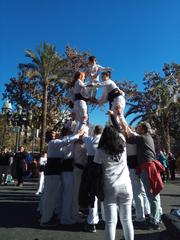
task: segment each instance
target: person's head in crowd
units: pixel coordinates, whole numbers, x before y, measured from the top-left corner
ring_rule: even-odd
[[[74,76],[73,83],[73,87],[75,83],[78,79],[79,80],[83,82],[85,81],[85,73],[80,71],[77,71]]]
[[[111,72],[109,71],[104,71],[106,72],[102,72],[102,74],[101,74],[103,82],[104,82],[110,79],[111,77]]]
[[[118,131],[112,126],[106,126],[103,131],[99,142],[98,148],[102,149],[104,151],[108,154],[112,155],[116,155],[121,154],[124,150],[126,144],[122,137],[120,136]]]
[[[64,126],[61,130],[61,137],[65,137],[66,136],[72,134],[72,130],[71,127],[67,126]]]
[[[8,154],[8,150],[7,146],[3,146],[2,149],[2,153],[6,154],[7,152]]]
[[[93,132],[95,136],[96,135],[102,134],[103,131],[103,127],[99,125],[96,125]]]
[[[19,148],[20,153],[21,152],[24,152],[25,150],[24,146],[21,145]]]
[[[150,135],[152,132],[151,125],[147,122],[140,122],[138,125],[137,129],[137,133],[139,133],[141,135],[149,133]]]
[[[52,130],[48,130],[46,133],[46,142],[48,142],[56,138],[56,132]]]
[[[88,60],[89,60],[88,63],[89,64],[92,66],[95,64],[96,64],[96,57],[94,56],[90,56]]]

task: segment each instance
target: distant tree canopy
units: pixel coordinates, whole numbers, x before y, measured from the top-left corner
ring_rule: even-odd
[[[143,81],[144,88],[143,91],[139,91],[136,85],[132,82],[124,82],[120,85],[122,89],[126,92],[127,96],[127,105],[130,105],[125,115],[128,116],[134,114],[132,120],[130,124],[138,120],[146,121],[150,122],[152,126],[156,129],[156,135],[158,139],[159,145],[164,147],[167,151],[170,151],[170,137],[176,140],[180,139],[180,81],[180,65],[174,64],[165,64],[163,70],[164,74],[163,78],[159,73],[153,72],[145,73]]]
[[[44,147],[45,143],[45,133],[47,127],[51,128],[55,125],[64,112],[67,104],[65,96],[66,96],[68,88],[75,72],[75,68],[78,63],[79,59],[85,62],[87,57],[87,53],[78,53],[77,50],[67,47],[67,52],[66,56],[60,56],[57,52],[54,46],[45,43],[39,46],[35,54],[32,50],[26,50],[26,56],[30,59],[30,63],[23,63],[19,64],[19,70],[18,77],[12,77],[9,83],[5,85],[6,89],[5,90],[4,97],[7,97],[17,108],[19,104],[28,111],[30,108],[33,112],[33,126],[41,129],[41,151]],[[62,115],[67,117],[67,114]]]
[[[45,143],[45,132],[47,128],[57,127],[58,121],[62,123],[64,122],[63,118],[67,118],[69,108],[67,99],[67,95],[72,82],[75,71],[80,68],[83,71],[87,64],[89,53],[85,51],[81,53],[69,46],[66,47],[65,54],[61,55],[57,52],[55,47],[47,43],[43,43],[37,48],[36,52],[29,50],[26,51],[26,55],[29,59],[28,63],[23,63],[19,64],[19,72],[17,77],[12,77],[9,83],[5,85],[4,97],[7,97],[15,107],[22,106],[27,112],[31,109],[33,113],[32,126],[41,130],[41,150],[43,150]],[[116,82],[119,86],[126,93],[127,107],[126,116],[132,115],[133,118],[130,124],[136,121],[145,120],[149,121],[156,130],[156,136],[160,136],[158,139],[159,145],[163,145],[168,152],[170,149],[171,136],[175,142],[179,140],[180,132],[180,127],[179,123],[180,113],[179,87],[180,81],[180,65],[176,64],[165,64],[163,70],[164,74],[162,77],[159,73],[153,72],[149,72],[144,75],[143,82],[144,88],[141,92],[133,81]]]

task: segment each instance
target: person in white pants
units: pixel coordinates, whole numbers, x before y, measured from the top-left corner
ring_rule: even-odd
[[[82,137],[83,142],[85,143],[85,147],[87,151],[87,157],[88,163],[86,167],[87,169],[92,163],[94,158],[95,152],[98,146],[101,135],[103,129],[101,126],[97,125],[96,125],[93,132],[93,136],[89,136],[85,135]],[[96,196],[95,197],[94,206],[93,208],[89,206],[89,213],[87,219],[87,225],[85,225],[85,230],[91,232],[96,232],[96,223],[97,225],[99,221],[98,206],[98,200]]]
[[[103,82],[101,83],[91,85],[97,87],[101,87],[103,88],[103,92],[101,96],[98,100],[97,102],[100,106],[107,102],[109,102],[109,109],[113,111],[114,112],[114,116],[117,120],[119,122],[118,118],[120,117],[125,120],[124,117],[124,109],[126,104],[125,97],[125,93],[117,87],[116,83],[112,80],[110,78],[110,72],[108,71],[102,73],[102,78]],[[120,115],[117,115],[116,109],[117,107],[120,111]]]
[[[127,142],[127,162],[129,169],[132,186],[133,192],[133,198],[135,203],[136,217],[134,222],[134,226],[135,225],[139,227],[143,227],[143,229],[146,225],[146,215],[150,215],[150,209],[149,202],[147,198],[143,184],[140,178],[136,173],[136,169],[138,165],[137,158],[137,151],[136,144],[128,144]],[[127,141],[128,143],[128,138]]]
[[[73,202],[72,215],[72,219],[77,223],[81,223],[85,221],[81,218],[80,219],[79,212],[80,207],[79,204],[79,192],[81,181],[82,174],[85,167],[87,163],[87,153],[83,142],[81,140],[74,144],[74,167],[73,171],[74,181]]]
[[[40,225],[44,227],[58,225],[56,224],[58,223],[53,221],[53,214],[54,214],[56,210],[58,215],[59,215],[60,203],[60,191],[62,183],[61,180],[62,163],[63,157],[63,153],[61,150],[62,147],[67,145],[74,141],[76,141],[85,132],[81,131],[75,135],[69,136],[62,139],[55,139],[60,137],[54,132],[51,132],[50,137],[49,135],[48,152],[48,156],[47,163],[45,166],[45,176],[44,189],[42,201],[42,213]]]
[[[72,143],[68,145],[63,147],[62,150],[63,154],[62,173],[62,202],[61,209],[60,214],[61,212],[60,219],[60,223],[63,224],[73,224],[76,222],[72,220],[72,203],[73,199],[74,183],[73,171],[74,159],[74,143]],[[71,129],[72,128],[67,126],[63,128],[61,132],[61,136],[64,137],[69,135],[72,134],[73,130]]]
[[[104,199],[105,221],[105,240],[115,240],[116,229],[117,221],[117,210],[119,207],[119,215],[120,219],[123,229],[125,240],[134,240],[134,231],[132,221],[131,209],[132,201],[132,190],[131,181],[129,176],[129,172],[127,164],[126,145],[124,136],[120,133],[112,126],[105,127],[100,140],[98,148],[95,153],[94,162],[102,165],[103,170],[104,186]]]
[[[88,101],[90,96],[89,94],[90,88],[88,88],[86,87],[84,82],[85,80],[85,73],[81,72],[76,72],[74,78],[73,84],[74,102],[74,108],[75,116],[77,124],[77,129],[79,129],[83,128],[83,125],[87,125],[88,117],[87,101]]]
[[[87,72],[86,70],[86,75],[89,76],[90,80],[89,84],[95,84],[93,83],[97,84],[99,82],[99,78],[100,72],[105,71],[109,71],[113,69],[109,67],[103,67],[97,64],[96,59],[96,57],[94,56],[90,56],[89,58]],[[93,88],[93,93],[92,97],[96,98],[97,88]]]
[[[39,167],[39,175],[40,173],[39,180],[39,186],[37,191],[36,194],[37,195],[41,194],[43,190],[44,186],[44,171],[45,165],[47,162],[47,153],[43,152],[42,153],[40,158]]]

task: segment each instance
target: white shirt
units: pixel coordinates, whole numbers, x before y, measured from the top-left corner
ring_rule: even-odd
[[[85,147],[87,151],[87,155],[90,156],[94,156],[95,154],[95,152],[98,146],[101,135],[100,133],[99,135],[89,136],[84,136],[83,139],[84,144],[85,142]]]
[[[77,94],[81,94],[84,98],[88,98],[90,94],[89,95],[90,91],[90,87],[89,89],[87,88],[86,87],[85,83],[78,79],[75,83],[74,86],[73,91],[74,95]]]
[[[126,148],[125,146],[123,153],[119,155],[118,156],[118,161],[114,160],[116,159],[112,157],[113,156],[106,153],[106,152],[101,149],[97,149],[95,154],[94,161],[95,162],[99,164],[102,164],[104,176],[104,179],[105,187],[111,186],[118,183],[120,185],[127,184],[131,184],[129,176],[129,172],[127,164]],[[120,134],[123,139],[124,139],[123,135],[121,134]]]
[[[64,156],[62,149],[62,147],[63,147],[69,144],[74,141],[75,141],[80,137],[77,135],[73,135],[71,136],[67,136],[62,139],[57,139],[51,140],[48,144],[48,158],[63,158]]]
[[[74,145],[74,162],[80,164],[84,166],[87,164],[87,154],[84,144],[80,144],[78,143]]]
[[[100,105],[108,101],[108,94],[113,90],[117,88],[118,89],[119,89],[116,84],[115,82],[110,79],[108,79],[108,80],[98,84],[97,86],[99,87],[103,87],[103,91],[102,95],[99,100],[99,103]],[[125,94],[122,94],[123,97]]]
[[[137,148],[136,144],[128,144],[127,142],[127,156],[132,156],[137,155]]]
[[[103,67],[97,64],[93,64],[95,65],[90,65],[88,68],[90,79],[91,84],[93,82],[99,82],[99,80],[100,72],[107,69],[106,67]],[[96,77],[94,76],[97,75]]]
[[[40,157],[39,165],[40,164],[41,165],[45,165],[47,162],[47,157]]]
[[[64,160],[67,159],[73,158],[74,154],[74,143],[70,143],[69,145],[62,147],[63,156]]]

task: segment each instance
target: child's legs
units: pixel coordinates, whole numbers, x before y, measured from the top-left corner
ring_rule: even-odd
[[[85,101],[81,100],[76,100],[74,105],[74,109],[76,117],[76,121],[80,123],[80,125],[88,123],[87,122],[88,118],[87,109],[87,105]]]

